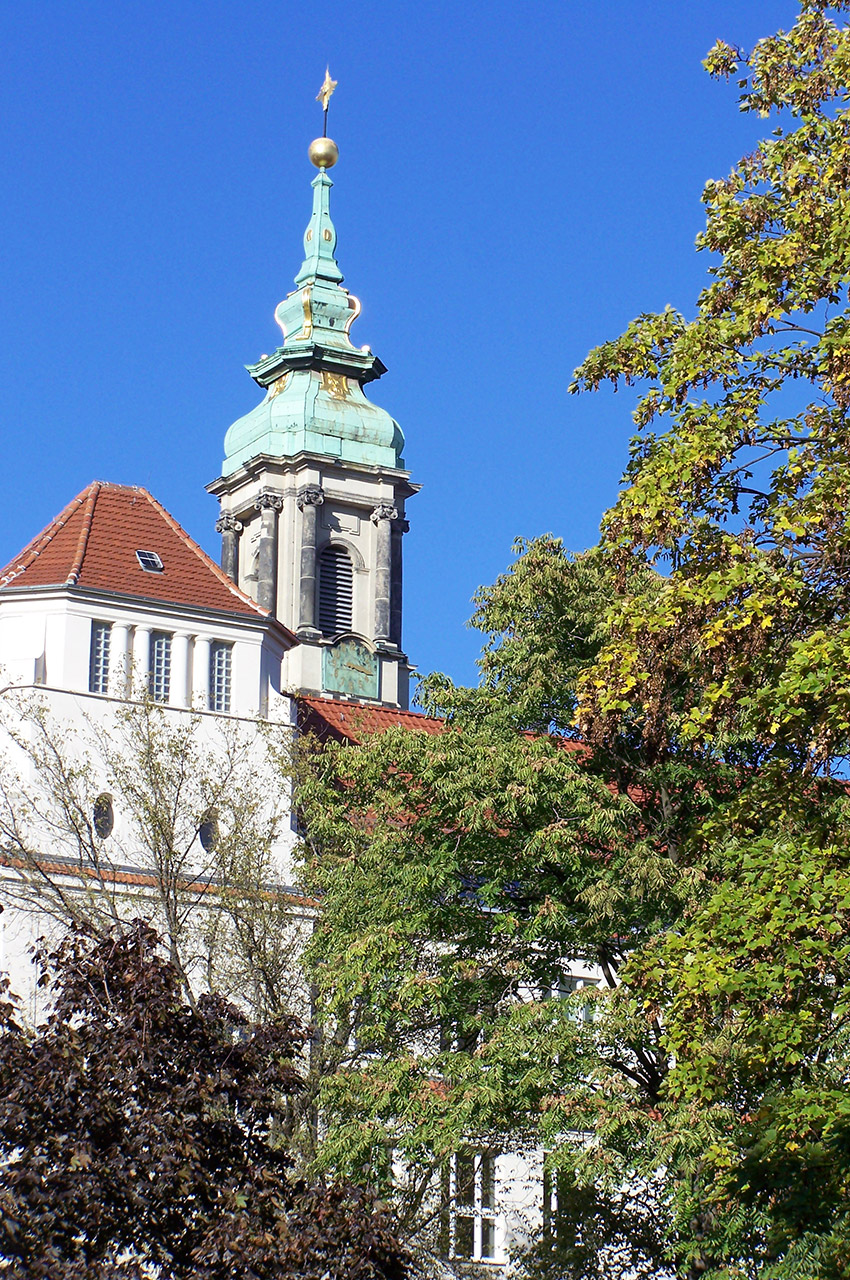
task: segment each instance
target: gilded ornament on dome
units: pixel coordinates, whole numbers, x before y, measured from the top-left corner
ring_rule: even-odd
[[[312,321],[311,288],[305,288],[301,293],[304,322],[301,337],[306,340],[311,338],[313,325]]]
[[[289,374],[284,373],[271,383],[269,389],[268,398],[273,399],[284,390],[288,382]]]
[[[322,382],[323,390],[327,392],[330,396],[336,399],[345,399],[348,394],[348,379],[342,375],[327,371],[322,371]]]

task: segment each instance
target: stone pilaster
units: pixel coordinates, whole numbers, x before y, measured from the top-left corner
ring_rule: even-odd
[[[232,581],[238,585],[239,537],[243,528],[242,522],[229,513],[225,512],[221,514],[215,525],[216,532],[220,534],[222,539],[221,558],[221,566],[223,570]]]
[[[261,514],[261,524],[258,561],[257,604],[274,614],[276,607],[276,597],[278,525],[277,518],[283,504],[282,495],[272,492],[265,492],[260,495],[253,505]]]
[[[324,493],[320,485],[310,484],[299,491],[296,499],[297,505],[302,514],[300,570],[299,615],[298,634],[317,634],[316,617],[317,530],[318,516],[318,507],[324,503]]]
[[[134,631],[132,657],[132,694],[136,697],[146,697],[149,692],[150,664],[150,651],[152,628],[148,626],[137,626]]]
[[[190,672],[190,644],[192,637],[188,632],[178,631],[173,634],[171,649],[171,704],[183,707],[189,706],[191,701]]]
[[[109,692],[112,697],[124,699],[128,694],[130,675],[132,666],[131,647],[131,629],[128,623],[114,623],[111,630],[110,645],[110,657],[108,683]]]
[[[192,669],[193,673],[192,686],[192,703],[196,709],[203,710],[207,709],[209,705],[209,683],[211,638],[205,635],[199,635],[194,640]]]
[[[398,513],[392,502],[381,502],[376,505],[371,514],[371,520],[376,525],[377,533],[375,568],[375,599],[374,640],[390,641],[391,636],[392,536],[392,522],[398,520]]]

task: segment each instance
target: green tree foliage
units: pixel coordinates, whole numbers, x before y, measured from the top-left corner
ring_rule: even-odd
[[[320,1090],[329,1125],[320,1158],[331,1167],[375,1184],[395,1199],[401,1227],[420,1243],[436,1235],[435,1179],[452,1154],[471,1142],[499,1149],[546,1149],[564,1191],[558,1235],[542,1243],[535,1265],[556,1265],[572,1276],[659,1276],[677,1233],[670,1198],[662,1194],[656,1137],[669,1067],[658,1003],[648,1014],[642,994],[621,983],[628,959],[674,925],[704,888],[704,865],[684,848],[681,835],[711,817],[733,787],[736,772],[684,752],[658,762],[626,720],[612,742],[589,752],[572,735],[576,681],[602,644],[611,570],[597,553],[570,558],[554,538],[522,545],[514,567],[479,597],[475,623],[487,636],[480,689],[457,689],[440,676],[427,682],[422,695],[447,723],[441,734],[390,731],[359,746],[326,746],[306,768],[298,792],[306,822],[305,873],[323,905],[307,958],[316,980],[318,1014],[326,1040],[360,1048],[326,1075]],[[568,975],[575,970],[602,973],[601,983],[569,993]],[[391,1178],[389,1151],[401,1157],[407,1172],[400,1185]]]
[[[610,741],[627,718],[660,761],[683,750],[729,764],[745,743],[757,768],[738,779],[728,803],[687,837],[704,855],[712,894],[691,907],[680,927],[635,958],[626,978],[664,1009],[665,1045],[676,1063],[664,1089],[668,1112],[711,1121],[713,1131],[698,1164],[704,1190],[699,1235],[715,1243],[691,1252],[721,1269],[733,1251],[740,1211],[759,1223],[754,1275],[847,1275],[847,1127],[839,1096],[848,1071],[845,1025],[848,865],[846,775],[850,729],[848,693],[848,492],[850,453],[848,173],[850,169],[850,31],[838,21],[848,6],[804,2],[795,27],[759,43],[748,60],[721,41],[706,61],[714,76],[740,75],[741,107],[777,121],[773,133],[724,180],[706,187],[707,226],[698,243],[719,256],[692,321],[671,312],[638,318],[621,338],[592,352],[577,373],[576,388],[643,383],[635,418],[638,428],[625,488],[603,524],[603,554],[622,576],[606,642],[579,682],[579,722],[590,743]],[[628,585],[637,565],[662,568],[655,591],[638,596]]]
[[[303,1036],[291,1020],[254,1025],[221,998],[209,995],[189,1006],[176,968],[158,956],[158,938],[145,924],[138,923],[99,939],[73,932],[55,953],[41,956],[42,981],[49,986],[54,1004],[48,1020],[33,1032],[18,1024],[12,999],[0,1003],[0,1151],[4,1179],[0,1195],[0,1271],[15,1280],[137,1280],[155,1275],[165,1280],[230,1280],[234,1276],[403,1280],[407,1258],[392,1236],[385,1212],[353,1187],[310,1185],[295,1178],[285,1139],[288,1103],[303,1087],[298,1068]]]
[[[552,537],[521,545],[513,567],[478,597],[474,624],[485,634],[481,685],[472,691],[431,676],[421,694],[426,709],[446,719],[442,735],[391,733],[357,747],[327,748],[301,792],[310,833],[304,865],[324,908],[310,953],[324,1035],[362,1050],[323,1085],[330,1119],[324,1160],[389,1188],[389,1150],[403,1153],[410,1173],[396,1194],[407,1230],[434,1215],[433,1176],[464,1143],[547,1148],[551,1173],[562,1181],[561,1224],[541,1245],[533,1264],[570,1277],[626,1275],[821,1280],[848,1275],[847,964],[850,869],[848,842],[850,475],[850,205],[850,33],[840,18],[850,5],[804,0],[793,28],[759,42],[749,57],[720,41],[705,62],[714,77],[738,76],[742,109],[773,120],[775,130],[724,179],[706,186],[707,225],[698,245],[715,256],[693,320],[671,310],[638,318],[621,337],[591,353],[577,372],[574,389],[640,384],[636,438],[624,486],[595,551],[571,558]],[[601,984],[557,999],[544,999],[576,964],[594,965]]]
[[[760,1253],[770,1264],[763,1273],[772,1276],[843,1276],[848,1271],[850,1169],[850,1104],[846,1085],[850,1063],[850,877],[846,848],[817,843],[801,832],[794,840],[780,830],[755,840],[730,842],[725,851],[728,872],[676,932],[661,936],[635,956],[626,977],[631,987],[664,1008],[665,1045],[674,1058],[664,1102],[668,1113],[712,1129],[701,1157],[708,1191],[703,1200],[717,1234],[735,1236],[735,1215],[747,1212],[761,1222]]]
[[[673,571],[643,600],[623,586],[610,640],[583,682],[581,724],[594,739],[626,711],[637,714],[644,737],[662,750],[675,736],[698,744],[744,733],[789,764],[829,772],[846,756],[850,734],[848,592],[850,468],[847,410],[850,403],[850,314],[846,303],[850,269],[850,117],[845,106],[850,75],[850,34],[827,15],[848,7],[805,0],[792,31],[759,42],[748,61],[722,41],[710,52],[706,65],[716,77],[743,74],[741,109],[778,118],[778,128],[723,180],[708,183],[703,195],[708,223],[697,244],[718,256],[692,321],[671,310],[638,318],[621,337],[591,352],[577,372],[574,389],[595,388],[603,381],[644,384],[634,417],[639,429],[622,495],[603,522],[605,552],[624,570],[631,561],[668,561]]]

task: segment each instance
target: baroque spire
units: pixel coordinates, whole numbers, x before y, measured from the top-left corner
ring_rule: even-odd
[[[326,135],[329,100],[338,83],[330,78],[329,67],[317,98],[323,107],[324,123],[323,135],[312,142],[308,150],[309,158],[319,171],[312,184],[314,193],[312,216],[304,237],[305,260],[295,280],[297,286],[320,278],[339,284],[343,277],[335,258],[336,232],[330,217],[329,194],[333,184],[326,172],[338,161],[339,153],[336,143]]]
[[[275,307],[275,318],[283,334],[282,346],[246,369],[267,394],[263,403],[232,425],[226,436],[223,475],[228,475],[259,454],[290,457],[301,451],[326,455],[356,463],[398,469],[403,467],[403,433],[390,415],[367,400],[362,387],[387,371],[368,346],[355,347],[349,333],[361,309],[359,300],[342,287],[343,276],[335,257],[337,236],[330,214],[330,190],[333,185],[327,171],[339,160],[338,146],[327,134],[327,104],[335,85],[328,72],[318,98],[325,113],[325,133],[310,144],[308,155],[318,171],[312,182],[313,196],[311,217],[304,235],[304,260],[295,278],[295,288]]]

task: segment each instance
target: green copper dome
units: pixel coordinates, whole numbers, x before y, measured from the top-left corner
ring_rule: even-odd
[[[313,211],[304,238],[305,259],[295,280],[296,288],[276,309],[275,317],[283,332],[283,346],[248,369],[255,381],[267,391],[263,401],[229,428],[224,439],[225,455],[222,474],[226,477],[260,454],[286,458],[305,451],[348,462],[402,470],[404,438],[400,428],[387,412],[372,404],[364,394],[362,385],[381,376],[386,369],[367,347],[355,348],[348,333],[361,308],[358,300],[341,286],[343,277],[335,258],[336,234],[329,212],[329,194],[332,182],[322,167],[313,181]]]

